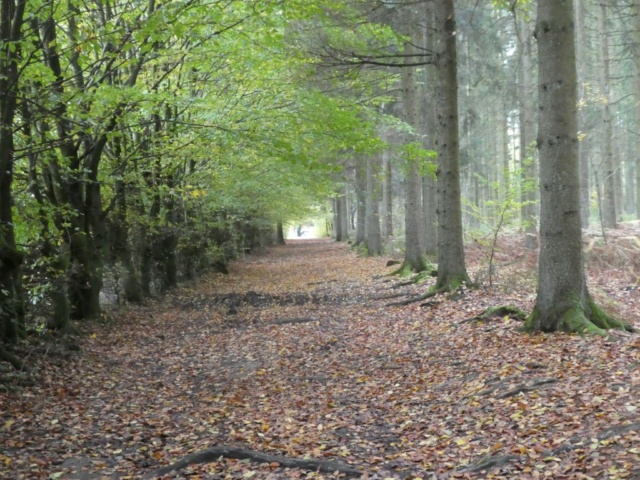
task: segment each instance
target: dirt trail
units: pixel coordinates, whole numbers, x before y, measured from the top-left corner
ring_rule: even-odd
[[[390,293],[385,259],[358,259],[346,246],[326,241],[300,241],[232,264],[228,276],[212,275],[179,290],[159,302],[121,314],[115,324],[96,329],[84,339],[83,353],[69,361],[49,357],[40,367],[41,384],[12,396],[0,395],[0,478],[139,479],[192,453],[215,446],[227,446],[294,459],[310,458],[336,465],[348,465],[372,478],[485,478],[490,471],[501,478],[580,478],[584,474],[599,478],[636,478],[640,455],[634,426],[639,420],[637,401],[640,385],[640,360],[637,337],[622,337],[615,341],[562,336],[524,336],[516,331],[517,321],[502,318],[484,323],[461,322],[488,306],[511,300],[499,291],[473,291],[456,301],[440,299],[428,305],[393,308],[377,298]],[[170,473],[181,478],[334,478],[332,474],[280,468],[279,463],[222,459]],[[426,289],[412,286],[406,292]]]

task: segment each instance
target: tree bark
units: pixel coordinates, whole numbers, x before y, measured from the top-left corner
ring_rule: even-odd
[[[531,250],[537,248],[536,191],[534,186],[536,181],[537,173],[536,157],[533,145],[535,138],[535,106],[534,101],[535,89],[533,81],[532,50],[532,35],[528,20],[519,14],[518,21],[520,34],[521,64],[520,74],[521,78],[520,105],[520,127],[521,171],[523,178],[521,200],[522,204],[521,213],[525,247]]]
[[[612,138],[613,134],[611,109],[610,102],[610,59],[608,35],[606,23],[607,23],[607,8],[605,3],[600,3],[600,35],[602,39],[602,57],[603,65],[601,81],[601,94],[603,103],[601,112],[602,120],[602,155],[603,159],[602,163],[601,174],[604,192],[602,206],[602,212],[603,226],[607,228],[617,228],[616,181],[616,174],[615,165],[612,148]]]
[[[14,168],[14,120],[17,107],[19,70],[17,64],[20,53],[19,41],[22,37],[22,30],[26,1],[0,0],[0,45],[2,45],[2,61],[0,61],[0,340],[12,342],[17,340],[23,328],[24,306],[20,269],[24,255],[16,247],[14,225],[12,210],[13,204],[12,188]]]
[[[405,187],[405,254],[404,265],[414,271],[424,271],[427,267],[424,244],[424,217],[422,207],[422,193],[421,176],[417,160],[408,158],[406,162],[404,183]],[[415,67],[402,67],[401,72],[402,96],[404,119],[414,130],[418,130],[418,121],[417,96],[418,88]],[[403,15],[405,25],[409,25],[408,33],[410,40],[404,43],[404,53],[411,62],[416,51],[415,45],[416,39],[415,30],[412,26],[414,22],[413,10],[412,6],[406,6]],[[412,134],[405,134],[404,139],[407,144],[418,139]]]
[[[380,195],[380,185],[377,174],[380,164],[378,155],[371,155],[367,158],[366,165],[366,243],[368,256],[378,256],[382,254],[382,241],[380,225],[379,205]]]
[[[539,273],[536,303],[533,311],[526,324],[528,330],[601,333],[604,328],[621,327],[626,325],[606,315],[590,300],[584,273],[580,215],[580,197],[577,118],[577,82],[574,39],[573,2],[569,0],[539,0],[536,33],[539,50],[539,113],[538,146],[540,154],[540,185],[541,205]]]
[[[437,188],[436,179],[430,172],[423,177],[422,194],[424,221],[424,246],[426,255],[435,258],[437,254],[438,237],[437,232]],[[427,64],[424,68],[424,88],[421,96],[423,100],[419,103],[423,106],[422,113],[423,119],[422,123],[423,127],[422,133],[424,140],[424,145],[427,150],[436,150],[435,139],[437,128],[435,93],[436,81],[434,67]],[[425,11],[424,45],[427,52],[434,51],[435,46],[433,25],[434,21],[433,2],[426,2]]]
[[[635,97],[635,109],[636,129],[640,128],[640,2],[632,2],[632,21],[633,29],[632,48],[634,64],[633,89]],[[640,219],[640,135],[636,135],[635,139],[635,208],[636,218]]]
[[[358,155],[355,162],[355,179],[356,201],[356,233],[354,245],[358,245],[365,241],[366,212],[369,204],[368,199],[367,185],[368,179],[368,161],[363,155]]]
[[[384,175],[383,182],[383,194],[382,203],[383,211],[382,234],[383,238],[386,240],[393,236],[393,176],[392,165],[389,153],[386,149],[383,153],[383,171]]]
[[[585,72],[586,68],[585,37],[585,15],[584,0],[575,0],[575,24],[576,58],[578,81],[578,100],[580,107],[578,111],[578,127],[581,134],[579,146],[580,184],[580,207],[582,227],[587,228],[590,222],[590,176],[589,153],[589,139],[590,133],[587,132],[586,107],[586,76]]]
[[[438,274],[436,289],[448,290],[457,288],[460,284],[470,282],[466,271],[461,214],[458,125],[456,28],[453,0],[442,0],[435,3],[434,9],[435,17],[437,56],[436,62],[438,81],[438,107],[437,111],[438,127],[437,149],[438,155]]]
[[[277,222],[276,229],[276,243],[279,245],[285,245],[286,243],[284,233],[283,223],[281,222]]]
[[[339,198],[341,215],[340,218],[343,237],[344,242],[349,240],[349,214],[347,194],[347,185],[345,184],[342,194]]]

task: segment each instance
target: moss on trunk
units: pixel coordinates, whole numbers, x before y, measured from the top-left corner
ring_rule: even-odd
[[[426,257],[420,257],[415,264],[411,264],[406,259],[399,268],[393,271],[390,275],[397,275],[402,277],[406,277],[414,273],[421,273],[426,272],[426,276],[432,276],[438,270],[435,266],[428,261]]]
[[[525,331],[560,331],[568,333],[575,333],[585,335],[596,335],[607,336],[606,331],[612,329],[620,329],[630,331],[634,330],[629,324],[618,318],[603,311],[591,298],[583,302],[577,301],[563,311],[558,311],[554,312],[557,321],[545,322],[537,308],[532,313],[527,319],[524,328]],[[554,325],[556,328],[543,329],[540,325]]]
[[[442,276],[444,278],[439,278],[435,286],[434,285],[434,290],[438,290],[440,292],[452,292],[458,289],[463,285],[470,285],[471,283],[466,273],[463,274]]]

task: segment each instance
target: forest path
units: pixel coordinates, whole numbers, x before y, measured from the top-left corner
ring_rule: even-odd
[[[560,335],[525,336],[517,332],[518,321],[502,318],[481,323],[464,321],[489,306],[509,302],[528,308],[527,300],[502,294],[499,289],[471,291],[456,301],[442,298],[423,306],[389,307],[381,296],[391,293],[386,259],[360,259],[345,245],[321,240],[299,241],[231,264],[229,276],[218,274],[202,278],[155,303],[128,310],[111,325],[95,329],[84,341],[82,354],[66,361],[50,356],[40,368],[42,382],[13,396],[0,395],[0,478],[120,479],[140,478],[194,452],[214,446],[231,446],[296,459],[306,458],[347,463],[373,478],[484,478],[491,471],[506,478],[597,478],[639,478],[640,414],[637,400],[640,387],[640,343],[635,335],[609,340]],[[307,478],[307,471],[280,469],[277,461],[263,463],[221,459],[168,474],[184,478]],[[410,286],[407,291],[423,291],[426,286]]]

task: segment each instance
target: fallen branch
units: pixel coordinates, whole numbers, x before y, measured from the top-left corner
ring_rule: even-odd
[[[362,472],[344,463],[339,462],[314,459],[299,459],[269,454],[237,447],[225,446],[219,446],[203,450],[189,455],[171,465],[159,469],[143,477],[143,480],[150,480],[154,478],[163,476],[173,471],[177,471],[192,465],[213,462],[221,458],[225,458],[243,460],[249,460],[259,463],[277,463],[280,467],[289,468],[295,468],[310,471],[316,471],[326,473],[332,473],[337,472],[350,478],[362,476]]]

